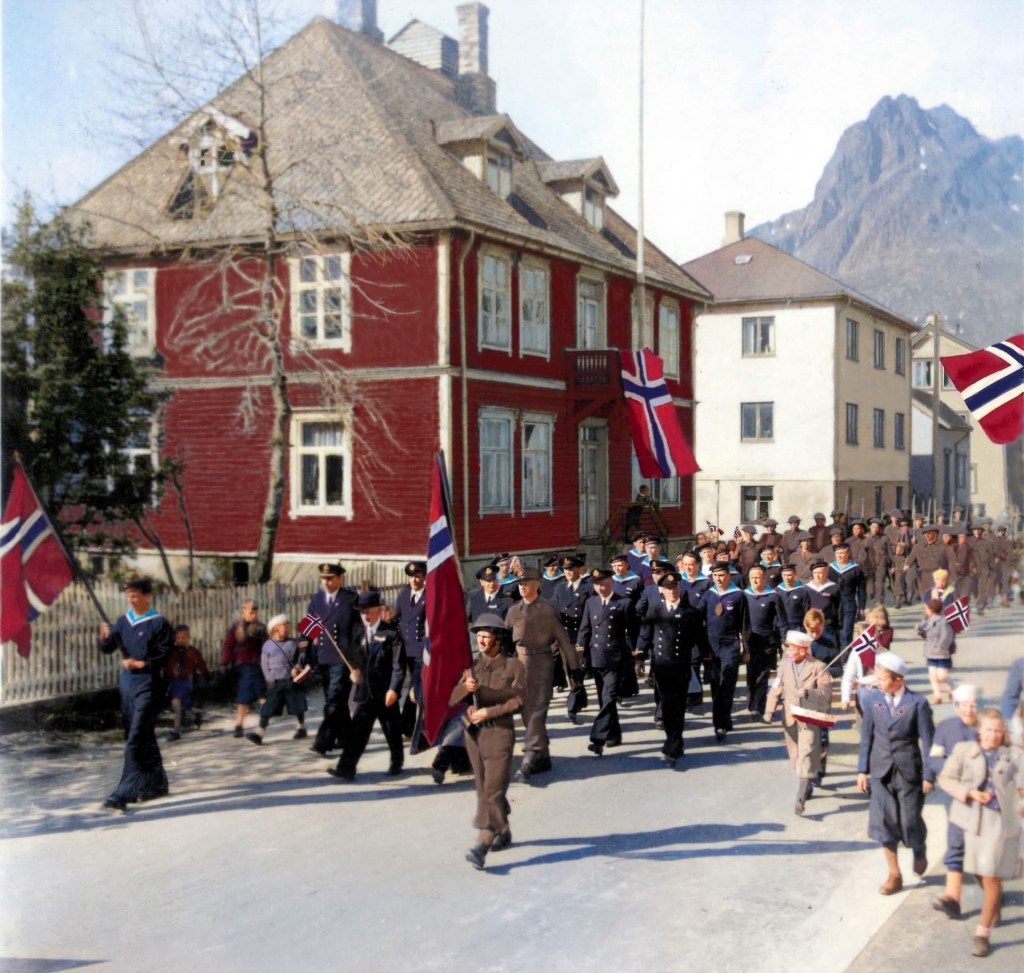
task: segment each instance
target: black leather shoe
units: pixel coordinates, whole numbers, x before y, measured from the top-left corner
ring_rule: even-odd
[[[324,758],[329,758],[329,752],[320,748],[313,744],[309,749],[318,756]]]
[[[618,747],[622,745],[622,738],[616,738],[614,739],[609,739],[605,741],[604,746],[607,748],[613,748]]]
[[[245,738],[254,744],[259,745],[263,745],[263,740],[262,735],[254,731],[245,734]]]
[[[490,851],[495,852],[509,848],[512,844],[511,831],[499,832],[494,838],[490,847]]]
[[[666,766],[670,768],[674,768],[677,758],[662,754],[661,756],[661,760]]]
[[[529,783],[533,772],[531,767],[524,762],[519,768],[514,776],[514,781],[518,783]]]
[[[101,806],[105,809],[123,812],[127,811],[127,800],[121,797],[115,795],[111,795],[105,799]]]
[[[233,733],[233,737],[239,739],[244,737],[244,729],[240,726],[235,726]]]
[[[716,729],[714,732],[715,738],[717,742],[724,742],[726,738],[727,732],[723,729]]]
[[[433,780],[437,785],[441,785],[444,783],[445,775],[445,770],[434,766],[430,769]]]
[[[479,870],[483,870],[485,866],[485,860],[488,850],[488,846],[481,844],[477,844],[470,849],[466,854],[466,859],[475,868]]]
[[[355,776],[355,772],[350,772],[344,771],[336,767],[331,767],[326,770],[330,775],[338,779],[350,782],[354,780]]]
[[[598,757],[602,756],[604,748],[604,744],[597,742],[591,742],[588,746],[588,750],[593,753]]]
[[[531,761],[530,766],[531,773],[536,774],[550,771],[552,767],[550,756],[544,755]]]
[[[388,776],[396,777],[402,773],[403,767],[401,764],[392,763],[389,767],[387,772]]]
[[[298,740],[307,738],[308,732],[305,727],[299,727],[295,732],[292,739]]]

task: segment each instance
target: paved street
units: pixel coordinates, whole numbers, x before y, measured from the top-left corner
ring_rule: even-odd
[[[674,772],[660,765],[650,689],[624,712],[625,745],[599,759],[586,752],[588,726],[571,727],[556,696],[552,746],[555,768],[538,786],[512,785],[513,848],[490,856],[486,873],[475,872],[462,858],[472,839],[473,788],[467,777],[436,787],[428,771],[431,754],[411,758],[402,777],[386,778],[387,752],[377,729],[355,784],[337,784],[284,718],[272,723],[263,748],[231,738],[228,710],[178,743],[161,743],[173,794],[120,817],[96,810],[121,770],[118,734],[92,734],[71,740],[21,733],[0,736],[0,872],[0,971],[52,971],[78,968],[117,971],[427,971],[469,966],[478,971],[686,971],[690,973],[823,973],[940,970],[967,963],[981,892],[972,882],[965,887],[965,921],[953,922],[929,908],[943,880],[945,797],[928,798],[930,870],[920,885],[912,878],[909,850],[901,853],[909,890],[887,899],[876,892],[884,874],[881,852],[866,834],[866,800],[854,790],[855,739],[850,718],[835,733],[826,787],[815,794],[803,819],[792,814],[795,780],[785,763],[780,729],[741,721],[724,746],[714,743],[709,716],[687,722],[687,755]],[[959,640],[956,676],[978,682],[989,699],[998,698],[1009,662],[1021,648],[1024,608],[993,609]],[[1024,961],[1024,914],[1020,881],[1014,881],[986,970],[1019,972]],[[912,687],[926,689],[920,644],[911,630],[917,613],[897,613],[897,649],[912,663]]]

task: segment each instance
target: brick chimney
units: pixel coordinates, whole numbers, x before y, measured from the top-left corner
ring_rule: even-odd
[[[722,241],[723,246],[745,239],[745,214],[738,211],[730,211],[725,213],[725,235]]]
[[[456,8],[459,22],[459,75],[456,82],[456,98],[462,106],[475,114],[482,115],[494,114],[496,107],[496,86],[494,81],[488,77],[488,8],[480,2],[463,3]]]
[[[383,43],[384,37],[383,32],[377,27],[377,5],[376,0],[337,0],[337,13],[336,18],[339,23],[350,30],[360,33],[379,43]]]

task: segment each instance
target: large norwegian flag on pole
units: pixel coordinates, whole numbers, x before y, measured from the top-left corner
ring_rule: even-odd
[[[20,465],[15,465],[11,492],[0,526],[0,642],[15,641],[19,654],[28,657],[30,650],[30,624],[51,605],[73,578],[73,570],[53,527]]]
[[[955,633],[960,633],[970,627],[970,599],[968,595],[953,602],[943,610],[943,617]]]
[[[425,590],[425,609],[426,617],[425,662],[422,677],[424,716],[423,731],[428,743],[434,744],[445,725],[460,707],[450,707],[448,702],[453,689],[472,660],[467,634],[464,593],[454,544],[450,512],[451,508],[443,452],[435,456],[432,483],[428,553],[428,567]]]
[[[622,377],[627,404],[627,416],[641,476],[647,478],[665,478],[692,474],[701,470],[684,436],[676,409],[663,377],[662,360],[647,348],[636,351],[621,351]]]
[[[951,381],[961,393],[968,408],[992,442],[999,444],[1012,443],[1024,433],[1024,334],[1018,334],[982,349],[964,355],[944,356],[940,359]]]

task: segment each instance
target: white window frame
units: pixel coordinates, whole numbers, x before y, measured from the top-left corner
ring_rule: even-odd
[[[514,452],[515,416],[512,410],[489,407],[485,407],[479,410],[478,421],[479,497],[479,512],[481,516],[493,514],[513,514],[515,500],[514,481]],[[493,447],[484,447],[484,423],[501,423],[507,425],[507,449],[500,449]],[[493,476],[497,487],[506,491],[507,499],[499,496],[491,502],[487,502],[488,479]],[[495,458],[507,453],[506,471],[502,477],[500,468],[492,473],[488,469],[494,465],[487,459],[492,453]],[[498,480],[504,480],[503,484]]]
[[[774,401],[760,401],[756,402],[741,402],[741,422],[740,441],[745,443],[756,442],[771,442],[774,438]],[[754,420],[755,428],[753,436],[744,435],[744,419],[745,411],[754,408]],[[770,433],[765,436],[764,425],[764,415],[766,410],[769,418]]]
[[[504,152],[492,147],[488,147],[484,158],[484,175],[485,181],[489,188],[503,200],[507,200],[513,192],[514,185],[513,178],[513,160],[511,154]]]
[[[680,375],[680,364],[681,316],[677,302],[663,299],[659,306],[658,329],[658,353],[663,362],[664,376],[668,378],[678,379]],[[674,315],[674,324],[670,319]]]
[[[301,348],[337,349],[347,353],[351,351],[352,333],[351,254],[347,251],[325,253],[306,253],[289,259],[291,307],[291,329],[293,344]],[[340,289],[340,337],[325,337],[326,318],[325,294]],[[301,308],[303,293],[313,293],[316,298],[316,308],[314,314]],[[316,337],[303,335],[303,318],[315,317]],[[302,276],[304,260],[313,266],[315,273],[315,280],[303,281]],[[340,279],[325,277],[330,262],[339,261]]]
[[[556,417],[552,414],[529,412],[522,415],[520,432],[521,454],[521,479],[522,483],[521,502],[521,510],[522,514],[553,511],[553,489],[554,441]],[[541,503],[529,497],[528,483],[530,479],[528,472],[529,461],[541,456],[544,468],[542,476],[544,492],[546,496]],[[546,427],[546,444],[543,450],[527,447],[527,425]]]
[[[589,186],[584,186],[582,194],[582,214],[587,222],[598,231],[603,230],[605,223],[605,195],[599,191]]]
[[[115,305],[123,308],[125,315],[126,337],[126,349],[131,356],[147,357],[152,355],[156,347],[156,307],[155,294],[157,267],[128,267],[111,270],[105,275],[104,292],[104,324],[110,326]],[[138,306],[145,303],[145,318],[141,319],[137,312]],[[124,281],[123,288],[118,294],[119,281]],[[142,283],[137,279],[139,275],[146,275]]]
[[[521,356],[536,356],[550,360],[551,330],[550,297],[550,268],[548,264],[531,259],[524,259],[519,266],[519,331]],[[534,343],[527,339],[530,331],[535,338],[542,339]],[[543,288],[527,285],[536,284],[542,280]]]
[[[324,516],[339,517],[351,520],[353,516],[352,497],[353,464],[352,449],[351,413],[345,413],[296,410],[292,415],[290,431],[290,516],[294,518],[306,516]],[[343,476],[341,503],[328,504],[323,496],[327,478],[323,475],[323,462],[317,464],[320,472],[318,502],[314,504],[304,504],[302,498],[303,456],[315,455],[323,459],[329,456],[338,455],[342,457],[342,472]],[[331,447],[305,446],[302,441],[303,426],[312,423],[341,424],[341,443]]]
[[[917,358],[912,361],[912,369],[911,382],[912,388],[931,390],[933,387],[932,360],[928,358]],[[923,372],[925,381],[920,381],[919,378]]]
[[[773,485],[741,484],[740,507],[744,521],[757,522],[773,516],[774,492]],[[746,495],[748,491],[753,491],[753,496],[748,500]],[[747,502],[753,505],[748,508]]]
[[[576,348],[588,350],[603,350],[607,348],[607,289],[604,277],[589,273],[582,273],[577,276],[576,285]],[[584,306],[592,303],[596,303],[596,327],[593,344],[589,344],[584,340],[583,321]],[[596,287],[600,298],[584,297],[581,291],[582,286]]]
[[[752,316],[741,318],[741,352],[743,357],[774,357],[776,353],[775,346],[775,316]],[[767,347],[761,348],[766,333],[768,335]]]
[[[512,268],[511,255],[506,251],[490,248],[482,248],[478,257],[477,339],[478,350],[490,349],[512,354],[512,288],[511,284]],[[494,266],[503,266],[504,282],[500,283],[496,277],[492,283],[485,279],[489,262],[493,262]],[[490,336],[485,325],[485,313],[489,314],[491,319]],[[485,312],[486,294],[491,296],[491,311]],[[499,303],[504,305],[504,314],[499,314]],[[504,321],[503,333],[498,323]]]
[[[662,507],[678,507],[680,503],[681,491],[679,477],[668,477],[666,478],[652,479],[650,483],[652,500]]]

